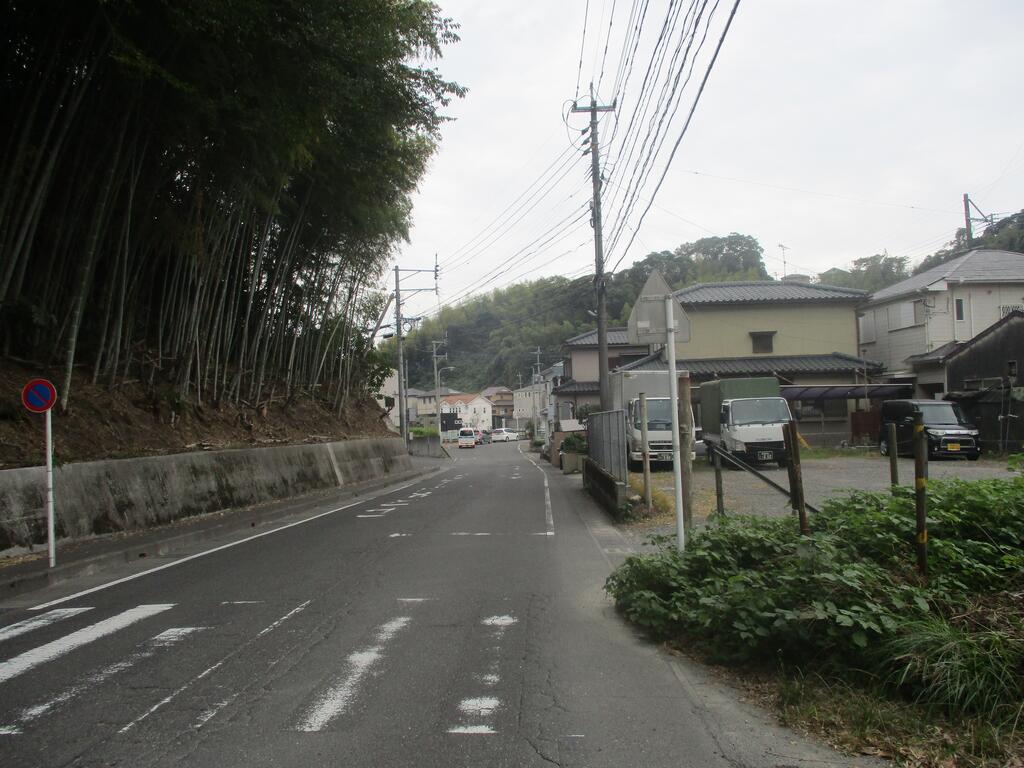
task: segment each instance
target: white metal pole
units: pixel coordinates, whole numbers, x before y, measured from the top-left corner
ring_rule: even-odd
[[[675,329],[672,294],[667,294],[665,300],[666,348],[668,362],[670,403],[672,430],[673,481],[677,534],[677,549],[681,551],[685,550],[685,540],[682,480],[682,461],[680,445],[680,430],[678,408],[678,386],[676,366]]]
[[[52,461],[52,427],[51,410],[47,410],[45,414],[46,449],[46,481],[47,503],[47,520],[49,563],[49,568],[54,568],[56,564],[55,533],[55,522]]]

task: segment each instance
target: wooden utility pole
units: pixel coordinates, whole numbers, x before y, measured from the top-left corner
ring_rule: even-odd
[[[400,272],[398,265],[394,267],[395,275],[395,328],[397,348],[397,361],[399,421],[399,430],[403,440],[408,440],[407,408],[406,401],[407,393],[405,383],[403,349],[403,334],[401,309]]]
[[[965,228],[966,244],[969,249],[972,238],[972,222],[970,212],[970,199],[968,193],[963,193],[963,205],[965,221]]]
[[[600,154],[597,113],[614,111],[615,103],[609,106],[598,106],[594,94],[593,82],[590,84],[590,107],[580,107],[574,103],[572,112],[577,113],[590,112],[590,146],[593,195],[592,202],[592,224],[594,231],[595,257],[595,284],[597,307],[597,324],[599,367],[599,382],[601,409],[607,411],[612,409],[608,364],[606,289],[605,283],[601,203],[601,187]]]
[[[894,492],[899,485],[898,450],[898,443],[897,428],[895,423],[890,423],[887,425],[887,435],[890,470],[891,486]]]

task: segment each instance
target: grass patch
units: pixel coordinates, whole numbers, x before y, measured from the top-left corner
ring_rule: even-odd
[[[712,661],[745,671],[782,668],[776,679],[778,705],[785,716],[826,733],[833,722],[857,749],[878,749],[913,758],[908,748],[921,753],[920,765],[998,765],[1022,759],[1020,732],[1024,730],[1024,477],[1010,479],[934,482],[929,485],[929,579],[920,578],[914,568],[914,506],[910,488],[890,493],[855,492],[827,502],[813,520],[812,536],[800,536],[792,520],[741,516],[714,518],[690,540],[686,553],[677,553],[670,537],[658,538],[654,554],[631,557],[610,576],[605,586],[627,617],[654,635],[702,652]],[[899,709],[913,712],[913,717],[896,717]],[[955,753],[955,763],[940,762]]]

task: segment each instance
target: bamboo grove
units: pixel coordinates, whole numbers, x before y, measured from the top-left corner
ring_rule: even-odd
[[[378,279],[410,223],[410,197],[436,144],[444,106],[464,92],[430,66],[456,38],[454,25],[423,0],[6,0],[3,11],[2,96],[6,117],[0,125],[0,354],[62,367],[61,404],[66,411],[72,395],[72,372],[113,388],[133,379],[198,404],[228,400],[256,405],[270,398],[311,394],[341,407],[350,394],[365,392],[381,370],[367,333],[383,306]]]

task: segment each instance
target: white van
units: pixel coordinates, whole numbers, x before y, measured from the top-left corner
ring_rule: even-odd
[[[459,449],[466,448],[475,448],[476,444],[476,432],[471,428],[460,428],[458,436],[458,445]]]

